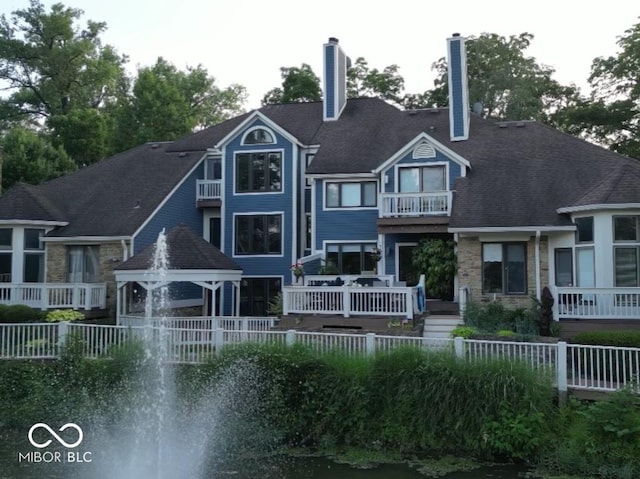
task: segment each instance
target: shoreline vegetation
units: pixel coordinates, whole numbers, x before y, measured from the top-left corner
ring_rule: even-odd
[[[245,404],[239,395],[215,393],[216,407],[239,412],[225,451],[249,451],[261,455],[289,450],[289,454],[321,454],[360,467],[397,461],[425,461],[419,468],[427,478],[491,462],[512,462],[528,466],[538,477],[629,478],[640,477],[640,397],[629,389],[610,394],[608,400],[591,403],[572,400],[559,405],[551,381],[521,362],[500,360],[470,362],[458,359],[448,352],[435,353],[407,347],[369,357],[351,357],[338,353],[316,355],[307,348],[246,344],[225,349],[223,354],[202,365],[171,365],[178,408],[183,416],[230,378],[251,382],[238,390],[251,389],[251,405]],[[117,424],[144,385],[147,369],[152,367],[141,343],[133,342],[112,351],[110,359],[88,360],[81,357],[78,343],[71,339],[60,361],[0,361],[0,430],[20,430],[42,420],[86,423]]]

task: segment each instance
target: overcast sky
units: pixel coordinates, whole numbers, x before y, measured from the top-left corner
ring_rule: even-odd
[[[556,68],[555,79],[564,84],[573,83],[585,89],[592,61],[595,57],[613,55],[617,50],[616,39],[640,20],[640,2],[628,0],[609,0],[597,4],[580,0],[543,0],[524,2],[497,0],[460,0],[456,1],[400,0],[374,2],[370,0],[329,0],[310,2],[303,0],[65,0],[63,4],[85,10],[84,20],[106,21],[108,28],[102,39],[130,57],[130,70],[155,63],[157,57],[162,56],[180,68],[202,64],[222,88],[234,82],[244,85],[249,91],[248,108],[258,107],[263,96],[268,90],[281,84],[280,67],[309,63],[317,75],[322,75],[322,45],[330,36],[337,37],[346,53],[353,59],[364,57],[372,68],[382,69],[391,64],[399,65],[407,93],[420,93],[433,87],[432,63],[446,54],[446,37],[457,31],[466,36],[488,32],[507,36],[527,32],[536,35],[527,53],[539,62]],[[2,0],[0,12],[5,13],[28,7],[28,0]],[[45,0],[47,6],[57,2]]]

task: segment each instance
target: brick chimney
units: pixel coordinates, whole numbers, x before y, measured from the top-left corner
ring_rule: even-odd
[[[458,141],[467,140],[469,136],[469,107],[465,39],[458,33],[454,33],[451,38],[447,38],[448,68],[449,110],[450,130],[450,137],[451,141]]]
[[[324,68],[323,85],[323,121],[333,121],[338,119],[346,104],[347,96],[347,70],[349,66],[349,60],[340,46],[337,38],[331,37],[323,47],[324,56],[323,59]]]

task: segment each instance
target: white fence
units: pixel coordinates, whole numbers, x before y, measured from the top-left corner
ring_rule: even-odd
[[[100,283],[0,283],[0,304],[22,304],[34,308],[43,310],[68,308],[89,310],[95,308],[105,309],[106,305],[106,284]]]
[[[382,202],[381,217],[387,217],[417,216],[428,215],[449,215],[450,211],[452,195],[452,191],[445,191],[443,192],[417,193],[383,193],[381,197]]]
[[[354,355],[366,355],[388,352],[402,345],[437,351],[453,351],[458,358],[475,361],[494,359],[504,359],[524,362],[540,373],[552,378],[560,392],[566,392],[568,388],[603,391],[614,391],[633,384],[637,389],[640,378],[640,348],[627,348],[568,344],[564,342],[546,343],[452,339],[377,335],[372,333],[364,334],[343,334],[308,332],[291,330],[285,331],[163,328],[131,326],[110,326],[63,322],[40,324],[0,324],[0,359],[54,359],[59,357],[66,342],[72,337],[86,358],[107,357],[113,349],[132,339],[151,338],[164,347],[169,361],[184,363],[202,362],[221,352],[225,346],[249,342],[287,345],[302,344],[319,354],[339,351]]]
[[[217,199],[221,198],[221,190],[222,180],[197,180],[197,200]]]
[[[282,288],[283,294],[283,314],[333,314],[347,317],[361,314],[375,316],[399,316],[411,319],[413,315],[413,289],[409,287],[363,287],[341,286],[286,286]]]
[[[211,330],[219,329],[230,330],[267,331],[278,324],[278,318],[274,317],[225,317],[197,316],[187,316],[183,317],[169,317],[165,318],[155,317],[149,318],[152,325],[158,326],[162,323],[163,326],[170,329],[188,329]],[[139,327],[145,326],[147,319],[142,315],[133,315],[120,315],[118,318],[118,325],[124,326]]]
[[[581,319],[640,319],[640,288],[588,288],[558,287],[555,290],[554,319],[570,318]]]

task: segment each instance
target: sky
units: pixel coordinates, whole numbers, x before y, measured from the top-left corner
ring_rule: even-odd
[[[597,4],[580,0],[542,0],[523,2],[500,0],[459,0],[455,1],[399,0],[376,2],[369,0],[327,0],[310,2],[303,0],[154,0],[63,0],[63,5],[84,10],[83,22],[90,20],[106,22],[107,30],[102,36],[103,41],[129,57],[129,69],[133,74],[138,67],[152,65],[160,55],[179,68],[202,65],[223,89],[234,82],[245,86],[249,94],[247,108],[256,108],[267,91],[281,85],[280,68],[309,64],[318,76],[322,76],[322,46],[330,36],[338,38],[343,49],[353,59],[364,57],[371,68],[381,69],[392,64],[399,65],[399,74],[405,79],[405,93],[421,93],[433,87],[434,74],[430,65],[446,54],[446,38],[456,33],[466,36],[494,33],[506,36],[529,32],[536,36],[526,54],[555,69],[554,78],[562,84],[574,83],[585,91],[592,61],[596,57],[613,55],[619,50],[615,42],[625,31],[640,21],[640,3],[636,0],[609,0]],[[2,0],[0,12],[6,14],[29,6],[28,0]],[[43,0],[47,7],[57,1]]]

